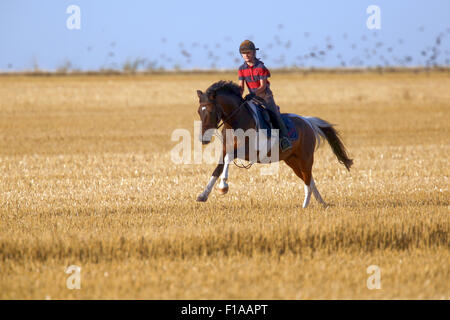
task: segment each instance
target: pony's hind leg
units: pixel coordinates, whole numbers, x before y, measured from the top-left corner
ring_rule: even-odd
[[[305,183],[304,189],[305,193],[305,196],[302,207],[306,209],[309,204],[310,200],[312,191],[312,189],[310,185],[311,181],[311,174],[310,170],[309,173],[301,170],[299,162],[295,157],[291,157],[285,160],[285,161],[293,170],[298,177],[302,179]]]
[[[304,186],[305,196],[304,201],[302,207],[303,208],[307,208],[307,207],[309,204],[311,196],[311,187],[305,184]]]
[[[313,180],[312,179],[311,171],[310,170],[306,171],[301,171],[302,176],[305,183],[304,189],[305,193],[305,197],[302,208],[307,208],[307,207],[309,204],[311,197],[312,192],[314,189],[312,183]]]
[[[319,192],[316,185],[314,180],[312,176],[310,186],[312,189],[312,193],[313,191],[314,196],[318,202],[324,206],[324,207],[327,206],[326,202],[324,201]]]

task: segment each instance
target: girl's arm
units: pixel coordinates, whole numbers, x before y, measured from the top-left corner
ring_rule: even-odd
[[[267,79],[260,79],[260,85],[257,89],[255,93],[257,95],[263,94],[266,89],[267,83]]]
[[[243,94],[244,90],[244,85],[245,87],[244,80],[239,80],[239,86],[241,90],[241,95]]]

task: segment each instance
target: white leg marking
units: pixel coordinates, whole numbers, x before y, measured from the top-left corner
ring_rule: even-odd
[[[306,185],[306,183],[304,187],[305,193],[305,198],[303,204],[303,208],[306,208],[308,205],[310,201],[311,195],[311,187]]]
[[[311,181],[310,186],[312,189],[314,195],[317,201],[323,205],[326,205],[325,201],[322,198],[316,186],[313,178],[311,178]]]
[[[231,161],[230,158],[232,157],[228,154],[226,154],[224,158],[224,167],[222,173],[220,177],[220,181],[218,186],[219,190],[219,193],[224,194],[226,194],[228,191],[228,186],[227,182],[228,176],[229,165]]]
[[[221,179],[228,179],[228,173],[229,165],[231,161],[230,158],[232,157],[228,154],[226,154],[224,158],[224,167],[221,175]]]
[[[210,180],[205,189],[197,198],[197,201],[206,201],[210,193],[213,188],[213,187],[217,180],[217,177],[211,176]]]
[[[219,183],[218,188],[220,189],[224,189],[228,188],[227,179],[222,178]]]
[[[206,192],[206,196],[207,194],[208,196],[211,191],[213,187],[217,180],[217,177],[211,176],[210,180],[207,185],[204,191],[205,194]]]

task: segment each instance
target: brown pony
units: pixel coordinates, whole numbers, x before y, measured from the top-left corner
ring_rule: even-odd
[[[226,148],[227,143],[225,130],[231,129],[235,130],[240,129],[245,131],[249,129],[257,130],[257,123],[241,94],[239,86],[233,82],[219,81],[210,86],[205,93],[197,90],[200,105],[198,111],[202,124],[202,144],[208,144],[212,139],[207,133],[220,127],[219,123],[222,119],[223,152],[221,160],[215,169],[204,191],[197,197],[197,201],[206,201],[217,179],[221,176],[218,190],[220,194],[228,193],[228,168],[231,161],[236,157],[238,149],[243,147],[236,140],[230,141],[233,145],[230,152],[230,148]],[[303,117],[293,114],[288,114],[295,127],[299,137],[292,144],[292,149],[279,153],[279,161],[283,160],[292,168],[296,175],[305,182],[305,197],[302,208],[308,207],[312,192],[319,203],[326,205],[321,196],[314,182],[312,175],[312,170],[315,148],[319,146],[322,139],[326,139],[330,145],[339,162],[349,170],[354,161],[348,158],[345,147],[333,125],[319,118],[313,117]],[[245,143],[245,155],[242,159],[249,160],[249,145]],[[261,163],[258,159],[256,162]]]

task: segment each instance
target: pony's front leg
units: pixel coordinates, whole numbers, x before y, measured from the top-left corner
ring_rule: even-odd
[[[202,202],[206,202],[210,193],[212,190],[219,176],[222,173],[224,165],[222,162],[222,164],[218,164],[213,173],[204,191],[197,197],[197,201]]]
[[[227,182],[228,178],[228,173],[229,165],[231,161],[231,156],[230,154],[226,154],[224,157],[224,165],[222,173],[220,179],[221,177],[218,187],[218,193],[223,195],[227,193],[228,191],[228,186]]]

